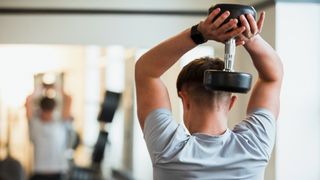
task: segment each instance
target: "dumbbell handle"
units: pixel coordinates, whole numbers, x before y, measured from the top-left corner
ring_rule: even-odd
[[[231,38],[231,39],[225,42],[225,50],[224,59],[225,67],[224,71],[231,72],[233,71],[234,60],[235,56],[236,45],[235,42],[235,38]]]

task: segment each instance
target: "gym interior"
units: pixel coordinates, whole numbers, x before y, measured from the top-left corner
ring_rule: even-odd
[[[72,98],[71,109],[73,130],[76,134],[75,142],[67,153],[74,179],[126,179],[148,180],[152,178],[152,165],[137,118],[134,86],[134,64],[142,54],[159,42],[197,23],[206,17],[208,8],[216,3],[231,3],[251,5],[259,12],[266,11],[266,18],[262,35],[278,52],[284,64],[284,79],[282,88],[280,117],[277,123],[277,136],[273,154],[265,173],[265,180],[298,180],[302,179],[315,180],[320,179],[320,50],[320,2],[316,0],[303,1],[285,0],[252,0],[244,1],[228,0],[222,1],[204,0],[200,2],[191,0],[176,0],[150,1],[146,0],[74,1],[62,0],[58,2],[29,0],[21,2],[17,0],[9,1],[0,0],[0,161],[10,157],[21,165],[26,180],[33,170],[33,154],[34,148],[30,140],[28,122],[26,115],[26,98],[41,87],[44,76],[51,75],[60,88]],[[182,105],[176,94],[175,84],[177,75],[183,66],[196,57],[207,56],[224,57],[224,47],[222,43],[209,42],[194,49],[185,55],[162,78],[168,87],[174,119],[182,119]],[[257,73],[251,64],[250,57],[241,46],[237,48],[235,68],[252,74],[257,78]],[[238,94],[238,100],[229,118],[230,128],[239,122],[239,117],[245,117],[245,108],[248,102],[249,94]],[[110,105],[106,99],[114,99]]]

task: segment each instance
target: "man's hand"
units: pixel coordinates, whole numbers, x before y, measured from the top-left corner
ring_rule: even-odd
[[[221,15],[213,22],[213,21],[220,12],[220,8],[216,8],[218,9],[213,10],[209,16],[203,21],[200,22],[198,27],[198,31],[200,31],[205,39],[206,40],[214,40],[223,43],[232,38],[240,35],[247,29],[243,26],[244,27],[237,27],[238,20],[236,19],[232,19],[228,22],[225,24],[222,23],[229,17],[230,13],[229,11],[226,11]]]
[[[245,31],[237,37],[236,44],[239,45],[244,45],[246,42],[254,40],[258,34],[261,33],[262,30],[265,17],[265,12],[261,12],[260,15],[259,20],[256,22],[254,18],[251,14],[243,15],[240,16],[240,21],[242,25],[243,26],[245,27]]]

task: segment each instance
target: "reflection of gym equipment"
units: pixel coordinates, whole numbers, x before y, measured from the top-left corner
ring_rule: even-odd
[[[63,73],[53,74],[55,73],[39,73],[34,76],[34,88],[36,92],[36,94],[49,97],[52,98],[54,98],[60,94],[58,94],[63,88],[63,77],[64,79]]]
[[[94,147],[94,150],[92,156],[92,162],[96,164],[100,164],[102,162],[104,155],[105,147],[107,143],[108,139],[108,132],[101,130],[100,130],[97,141]]]
[[[39,73],[34,76],[34,91],[32,99],[33,104],[32,109],[34,115],[36,115],[37,111],[38,111],[39,107],[38,105],[41,98],[45,96],[50,98],[54,98],[57,103],[57,105],[54,112],[54,116],[56,117],[60,117],[62,116],[61,112],[62,112],[63,97],[62,93],[63,87],[63,81],[64,77],[63,73],[53,74],[55,73]]]
[[[86,168],[80,167],[74,167],[71,172],[70,175],[70,179],[75,180],[95,180],[104,179],[101,177],[100,166],[104,157],[105,148],[108,141],[108,133],[104,128],[104,127],[106,123],[110,123],[113,121],[114,115],[118,107],[120,100],[121,94],[116,92],[106,91],[105,95],[104,100],[101,106],[101,109],[98,116],[98,120],[101,124],[101,128],[99,133],[98,138],[94,147],[92,155],[92,162],[91,167]]]
[[[0,161],[0,180],[24,180],[25,178],[25,174],[22,166],[19,161],[18,161],[12,157],[10,150],[10,144],[11,126],[12,128],[11,121],[13,119],[9,118],[7,123],[8,125],[7,136],[7,140],[6,149],[7,155],[5,159],[1,160]],[[1,145],[0,143],[0,146],[2,149]]]
[[[102,162],[106,143],[107,143],[108,139],[108,132],[104,130],[104,127],[105,123],[111,123],[113,120],[113,118],[120,101],[121,94],[119,93],[114,92],[110,91],[106,91],[103,103],[102,103],[100,112],[98,116],[98,120],[101,124],[101,127],[99,135],[96,143],[94,147],[94,150],[92,155],[92,159],[93,163],[99,164]]]
[[[204,75],[204,84],[208,89],[238,93],[246,93],[250,90],[252,78],[251,74],[242,72],[234,72],[233,68],[234,62],[235,52],[236,46],[235,42],[235,38],[232,38],[225,43],[225,49],[224,62],[225,66],[223,71],[215,70],[207,70]],[[209,9],[209,15],[216,7],[221,9],[219,16],[225,11],[230,11],[230,16],[225,20],[223,24],[227,23],[232,18],[237,18],[239,21],[238,26],[242,25],[241,24],[239,19],[240,15],[245,14],[251,14],[255,19],[256,13],[255,9],[251,6],[240,5],[236,4],[217,4]]]
[[[106,91],[105,98],[102,104],[100,112],[98,116],[98,121],[100,122],[111,123],[113,119],[113,117],[117,107],[118,107],[121,94],[119,93],[108,91]]]

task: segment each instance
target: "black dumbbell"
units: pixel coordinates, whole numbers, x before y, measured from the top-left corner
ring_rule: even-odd
[[[251,14],[256,20],[256,10],[251,6],[244,5],[238,4],[216,4],[216,5],[209,8],[208,13],[210,14],[214,9],[219,8],[220,8],[220,13],[213,19],[213,23],[222,13],[229,10],[230,14],[227,19],[223,22],[223,24],[227,23],[231,19],[238,19],[238,25],[240,28],[241,24],[240,19],[240,15],[247,14]]]
[[[204,74],[204,78],[203,82],[205,87],[212,90],[216,90],[237,93],[247,93],[251,89],[252,75],[248,73],[240,72],[234,72],[233,69],[234,60],[236,44],[235,43],[235,38],[232,38],[225,43],[225,48],[224,63],[225,65],[224,70],[207,70]],[[225,20],[223,24],[227,23],[231,18],[237,18],[240,23],[239,17],[243,14],[252,14],[255,19],[256,17],[256,11],[252,6],[248,6],[236,4],[217,4],[209,9],[209,15],[216,7],[221,9],[220,13],[217,17],[225,11],[230,11],[230,16]],[[240,26],[240,24],[237,25]]]

